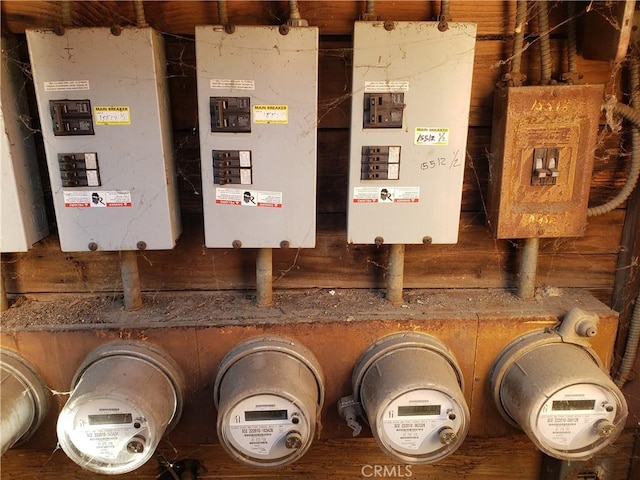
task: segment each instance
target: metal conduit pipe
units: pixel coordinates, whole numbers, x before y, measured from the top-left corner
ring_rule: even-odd
[[[640,176],[640,112],[638,108],[640,105],[640,97],[638,93],[638,88],[640,88],[640,82],[639,61],[632,55],[630,67],[631,107],[619,102],[614,103],[612,109],[613,113],[621,116],[634,125],[631,133],[632,137],[632,148],[631,163],[628,176],[626,181],[622,188],[614,198],[601,205],[589,208],[586,213],[588,217],[601,215],[609,212],[620,206],[630,196],[637,184]]]
[[[71,0],[63,0],[61,4],[61,21],[63,26],[71,26],[72,22],[72,17]]]
[[[448,22],[450,18],[450,0],[441,0],[440,12],[438,28],[440,31],[444,31],[448,30]]]
[[[269,307],[273,305],[272,288],[272,248],[261,248],[257,250],[256,271],[256,303],[258,307]]]
[[[567,46],[568,66],[569,72],[577,72],[577,56],[576,23],[575,19],[576,11],[575,5],[573,1],[566,2],[567,8],[567,13],[569,20],[567,27],[568,31],[568,42]]]
[[[300,20],[301,18],[298,2],[297,0],[289,0],[289,4],[290,12],[289,18],[292,20]]]
[[[535,293],[535,283],[537,270],[539,247],[539,238],[536,237],[532,238],[523,239],[519,275],[517,294],[520,298],[527,299],[533,298]]]
[[[134,0],[134,8],[136,19],[136,23],[138,27],[147,27],[149,26],[146,20],[145,15],[143,1],[141,0]]]
[[[386,297],[388,301],[395,305],[403,304],[403,284],[404,264],[405,244],[392,244],[390,247],[388,265],[386,277],[387,292]]]
[[[622,361],[615,379],[615,383],[620,389],[628,381],[631,376],[632,369],[636,358],[640,341],[640,291],[635,300],[635,304],[633,314],[629,324],[629,328],[625,350]]]
[[[516,20],[514,36],[513,51],[513,59],[511,67],[511,73],[520,73],[521,69],[521,62],[524,39],[525,26],[527,18],[527,0],[518,0],[517,3]]]
[[[120,266],[124,297],[124,306],[126,311],[135,311],[142,308],[142,303],[140,282],[139,275],[137,256],[135,251],[120,251]]]
[[[218,20],[221,25],[226,25],[229,23],[227,9],[227,4],[226,0],[218,0],[217,3],[218,16]]]
[[[2,312],[6,311],[9,307],[9,303],[6,290],[5,285],[4,277],[0,275],[0,312]]]
[[[546,1],[536,1],[538,21],[539,35],[540,49],[541,71],[541,85],[549,85],[551,82],[552,67],[551,62],[551,54],[549,34],[549,28],[548,9]]]
[[[368,16],[372,16],[376,15],[375,4],[375,0],[368,0],[364,3],[366,3],[366,13]]]

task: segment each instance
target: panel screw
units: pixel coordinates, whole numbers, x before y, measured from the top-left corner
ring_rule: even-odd
[[[116,36],[120,36],[122,31],[122,28],[118,25],[112,25],[110,29],[112,35]]]
[[[432,244],[432,237],[428,236],[424,236],[426,237],[423,237],[422,241],[424,245],[428,245]]]
[[[283,25],[285,24],[279,26],[279,33],[282,35],[286,35],[289,33],[290,29],[291,28],[287,25]]]
[[[389,31],[394,30],[395,26],[394,22],[389,20],[388,20],[384,22],[384,26],[385,30]]]
[[[65,30],[64,26],[60,25],[56,25],[54,28],[54,33],[59,36],[63,36],[65,34]]]
[[[95,242],[90,242],[88,245],[88,249],[92,251],[96,251],[98,248],[98,244]]]
[[[384,241],[383,237],[379,236],[377,236],[376,238],[375,236],[374,242],[376,246],[381,246],[384,242]]]
[[[148,247],[147,246],[146,242],[142,241],[138,241],[136,245],[137,249],[140,250],[144,250]]]
[[[227,24],[226,26],[225,24],[225,32],[228,34],[233,34],[235,31],[235,25],[231,24]]]
[[[239,240],[235,240],[232,242],[232,246],[234,249],[238,249],[242,247],[242,242]]]
[[[285,248],[289,248],[290,244],[289,242],[290,241],[284,240],[280,242],[280,248],[287,249]]]

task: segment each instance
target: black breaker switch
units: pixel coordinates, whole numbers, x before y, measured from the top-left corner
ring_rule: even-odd
[[[101,186],[97,154],[93,152],[85,153],[66,153],[58,154],[58,162],[60,170],[60,174],[63,187],[90,187]]]
[[[404,93],[364,93],[364,105],[363,128],[402,128],[403,118],[403,111],[405,107],[404,100]]]
[[[400,146],[363,146],[361,157],[361,180],[399,180],[400,153]]]
[[[213,150],[214,183],[219,185],[234,184],[252,184],[252,170],[251,151],[247,150],[237,151],[239,150]]]
[[[88,100],[50,100],[50,109],[53,125],[53,131],[55,136],[94,135],[94,129],[90,101]]]
[[[251,132],[251,116],[250,97],[210,97],[211,132],[221,132],[242,133]]]

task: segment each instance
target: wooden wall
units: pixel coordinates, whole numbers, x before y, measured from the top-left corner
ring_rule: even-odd
[[[274,250],[274,289],[315,295],[324,294],[330,289],[382,289],[388,248],[346,244],[346,209],[350,111],[351,39],[353,23],[364,9],[364,1],[302,1],[300,5],[302,17],[321,29],[318,137],[317,245],[314,249]],[[508,68],[515,20],[515,1],[451,1],[452,21],[476,22],[478,26],[459,241],[457,245],[407,246],[405,262],[405,288],[410,289],[436,288],[469,291],[510,291],[515,287],[519,249],[516,241],[495,240],[486,224],[485,206],[487,187],[494,88]],[[252,291],[255,286],[255,250],[205,249],[203,237],[199,146],[197,132],[194,25],[217,23],[216,1],[164,1],[143,3],[148,23],[165,34],[180,200],[184,231],[174,251],[138,252],[141,281],[146,300],[176,292]],[[542,239],[537,284],[541,292],[557,288],[579,288],[623,312],[621,331],[623,339],[632,297],[626,286],[638,285],[637,253],[621,264],[621,251],[629,250],[629,240],[640,235],[637,224],[624,226],[629,217],[626,204],[606,216],[591,218],[584,238]],[[65,302],[71,293],[82,299],[121,291],[118,254],[113,252],[61,253],[55,232],[26,253],[2,255],[2,275],[9,294],[29,299],[52,298]],[[624,183],[629,162],[625,130],[601,126],[591,184],[589,205],[601,204],[611,198]],[[491,465],[507,461],[502,456],[483,458],[483,442],[472,443],[455,464],[445,465],[442,471],[421,470],[421,478],[461,478],[452,474],[467,464],[466,478],[501,478],[511,472],[511,478],[537,478],[539,458],[519,436],[512,445],[522,446],[522,464],[508,472],[492,470]],[[2,31],[22,38],[25,28],[52,28],[61,22],[61,1],[1,1]],[[133,2],[106,1],[71,2],[73,26],[135,24]],[[2,478],[17,478],[20,469],[37,478],[71,471],[59,452],[49,461],[50,450],[37,450],[39,457],[27,458],[19,448],[3,458]],[[288,16],[288,1],[231,1],[227,3],[230,21],[236,24],[282,24]],[[624,67],[605,60],[587,60],[580,54],[577,65],[585,83],[604,83],[606,92],[624,100]],[[376,1],[377,14],[385,20],[435,20],[439,11],[439,2],[427,1]],[[566,69],[566,6],[560,2],[550,2],[554,79]],[[346,468],[345,458],[324,457],[328,450],[318,450],[300,471],[312,470],[316,478],[362,478],[353,468],[341,476],[321,476],[334,461]],[[527,26],[529,48],[524,52],[523,67],[533,85],[540,78],[535,22],[532,18]],[[615,453],[627,459],[631,458],[633,434],[629,434]],[[518,331],[516,318],[501,324],[506,336]],[[496,439],[494,447],[509,450],[511,439]],[[594,4],[600,15],[611,19],[610,7]],[[55,224],[49,190],[47,203],[54,232]],[[640,402],[635,381],[630,401]],[[216,478],[237,473],[232,470],[202,478]],[[631,274],[623,283],[616,274],[622,270]],[[135,327],[134,319],[123,320],[122,328]],[[67,478],[89,478],[74,470]],[[31,88],[25,54],[25,83]],[[612,350],[615,335],[612,331],[606,341]],[[37,111],[32,107],[33,125],[38,128]],[[612,299],[617,295],[626,300],[616,306]],[[53,319],[43,331],[57,329]],[[475,308],[473,302],[462,310],[468,314]],[[363,456],[361,462],[383,460]],[[392,314],[381,319],[395,323]],[[372,449],[371,442],[356,448]],[[296,477],[295,468],[285,475]],[[640,209],[637,201],[632,214]],[[545,301],[542,293],[536,301]],[[19,300],[12,310],[21,307]]]

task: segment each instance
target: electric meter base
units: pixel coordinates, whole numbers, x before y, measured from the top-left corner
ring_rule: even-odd
[[[602,369],[601,362],[585,338],[594,335],[597,317],[574,308],[567,315],[559,329],[531,333],[517,339],[503,350],[494,364],[490,385],[494,402],[500,413],[509,423],[525,432],[536,446],[547,455],[562,460],[587,460],[600,450],[613,443],[623,430],[628,412],[627,405],[622,393]],[[585,319],[593,325],[585,327]]]
[[[182,409],[183,376],[178,366],[162,351],[149,345],[135,342],[117,342],[102,346],[88,356],[73,378],[71,396],[58,417],[57,432],[60,445],[69,458],[85,469],[102,474],[119,474],[131,472],[145,463],[150,459],[163,435],[172,429],[179,419]]]
[[[238,345],[227,354],[220,364],[214,387],[214,401],[218,411],[217,428],[218,438],[227,453],[239,462],[258,467],[278,467],[292,463],[304,455],[310,446],[315,435],[324,399],[324,384],[321,369],[313,354],[305,348],[287,339],[276,337],[250,339]]]
[[[28,440],[38,428],[46,415],[49,403],[49,391],[34,368],[16,353],[1,348],[0,353],[0,382],[2,386],[0,391],[1,397],[0,407],[1,411],[0,432],[0,455],[4,454],[7,450],[16,444]]]
[[[353,405],[360,409],[361,416],[367,420],[378,445],[384,453],[402,462],[414,464],[433,463],[453,453],[463,442],[469,430],[469,410],[463,395],[463,378],[454,358],[444,344],[435,338],[419,332],[401,332],[381,338],[366,351],[359,360],[353,372]],[[346,418],[343,408],[340,414]]]

